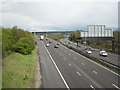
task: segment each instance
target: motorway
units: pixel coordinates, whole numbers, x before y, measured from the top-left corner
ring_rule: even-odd
[[[45,45],[49,42],[44,39],[43,41],[40,41],[38,37],[37,37],[39,49],[39,53],[40,61],[42,69],[42,87],[45,88],[69,88],[67,89],[76,88],[91,88],[94,90],[97,88],[111,88],[116,90],[120,89],[119,87],[118,80],[120,76],[112,71],[98,64],[83,56],[78,54],[62,45],[59,46],[59,48],[54,48],[54,44],[55,46],[57,42],[56,42],[52,40],[51,39],[52,43],[50,43],[50,47],[46,47]]]
[[[107,57],[100,56],[99,53],[99,49],[92,48],[91,50],[92,52],[91,56],[92,55],[97,58],[100,59],[104,60],[113,64],[120,67],[120,62],[118,58],[118,55],[117,54],[113,54],[113,53],[108,52],[107,51],[108,55]],[[81,47],[76,47],[78,46],[74,43],[70,43],[72,44],[67,44],[69,45],[80,50],[81,51],[85,52],[85,48],[88,48],[85,46],[81,45]],[[66,38],[64,39],[59,40],[63,43],[67,42],[71,42]]]
[[[45,88],[65,88],[65,86],[61,78],[56,70],[56,67],[55,69],[53,62],[52,64],[51,59],[48,54],[45,48],[43,42],[42,44],[42,40],[41,42],[38,37],[35,38],[38,40],[39,54],[40,61],[42,69],[42,87]]]

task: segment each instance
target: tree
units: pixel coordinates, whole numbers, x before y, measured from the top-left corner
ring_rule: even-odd
[[[33,45],[29,39],[27,38],[21,38],[17,43],[12,46],[12,49],[15,50],[15,51],[25,55],[30,54],[33,49]]]
[[[76,39],[80,38],[80,34],[81,30],[76,30],[75,33],[75,39]]]
[[[76,41],[79,37],[80,39],[80,34],[81,30],[77,30],[72,32],[71,31],[69,38],[71,41]]]
[[[2,57],[4,57],[9,54],[12,52],[10,51],[15,51],[19,52],[19,51],[15,49],[15,47],[19,49],[20,48],[16,46],[18,45],[22,45],[22,42],[21,41],[21,44],[19,40],[22,38],[26,38],[28,39],[27,42],[29,40],[29,44],[31,45],[27,45],[30,46],[30,50],[33,50],[35,47],[35,41],[33,35],[29,32],[27,32],[21,29],[17,29],[19,28],[16,26],[15,26],[11,29],[7,28],[9,29],[2,28]],[[29,51],[27,47],[26,49],[28,50],[24,50],[23,48],[24,52],[27,52]],[[27,44],[27,43],[25,44],[24,42],[23,45],[24,43],[23,47],[24,45],[26,48]],[[24,54],[29,54],[27,53],[23,53]],[[31,52],[32,51],[29,52],[30,54]],[[23,39],[25,40],[27,39]],[[14,46],[14,50],[13,48]],[[22,54],[22,50],[21,52]]]

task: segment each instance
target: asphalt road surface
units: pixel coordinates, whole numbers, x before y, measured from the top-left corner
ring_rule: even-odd
[[[64,87],[69,89],[72,88],[90,88],[94,90],[97,88],[111,88],[116,89],[114,90],[120,89],[118,83],[119,75],[100,65],[83,56],[78,54],[71,50],[67,48],[62,45],[59,45],[59,48],[54,48],[54,44],[55,46],[57,42],[56,42],[52,40],[51,39],[52,43],[50,43],[50,47],[45,47],[46,44],[49,43],[49,39],[48,41],[45,40],[41,41],[38,39],[39,50],[41,63],[42,67],[42,75],[43,87],[46,88],[52,87],[55,88]]]
[[[38,37],[35,38],[38,40],[39,54],[40,61],[42,69],[42,87],[45,88],[66,88],[61,78],[54,65],[51,60],[51,59],[48,54],[46,50],[42,41],[40,41]]]
[[[99,49],[92,48],[91,50],[92,52],[91,56],[92,55],[97,58],[104,60],[113,64],[120,67],[120,60],[118,59],[118,55],[117,54],[113,54],[113,53],[108,52],[107,51],[108,55],[107,57],[100,56],[99,53]],[[85,48],[88,48],[85,46],[81,45],[81,47],[76,47],[78,46],[74,43],[70,43],[72,44],[67,44],[82,51],[85,52]],[[67,42],[71,42],[66,38],[64,39],[59,40],[63,43]]]

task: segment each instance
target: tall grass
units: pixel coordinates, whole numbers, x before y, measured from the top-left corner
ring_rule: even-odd
[[[2,87],[5,88],[32,88],[36,87],[34,85],[34,79],[36,72],[35,70],[37,65],[36,64],[36,60],[38,60],[38,57],[35,49],[34,51],[33,49],[32,54],[27,55],[23,55],[19,53],[14,53],[8,56],[1,61],[3,61],[2,64],[3,64],[2,69]]]

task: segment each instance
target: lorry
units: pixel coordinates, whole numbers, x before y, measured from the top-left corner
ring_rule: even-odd
[[[44,38],[44,36],[42,34],[40,37],[40,40],[43,40]]]

